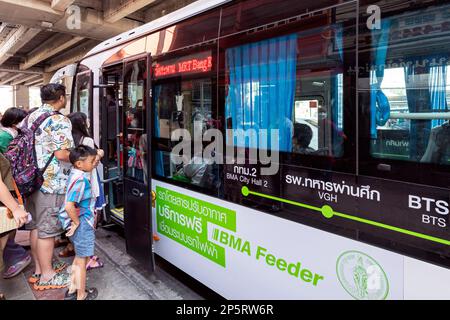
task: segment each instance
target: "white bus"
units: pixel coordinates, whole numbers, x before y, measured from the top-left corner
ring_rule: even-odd
[[[103,164],[103,177],[108,198],[107,214],[113,220],[124,225],[128,252],[153,270],[155,253],[224,297],[234,299],[450,299],[450,191],[450,82],[448,68],[450,61],[450,5],[431,0],[417,1],[391,0],[376,1],[244,0],[232,1],[202,0],[140,27],[103,42],[88,53],[72,72],[65,72],[71,83],[71,110],[87,113],[93,125],[93,135],[106,154]],[[179,129],[194,136],[192,140],[184,139],[183,155],[192,161],[177,164],[174,160],[180,139],[172,139]],[[238,161],[238,154],[245,156],[244,163]],[[222,154],[228,145],[232,153]],[[207,161],[213,155],[217,162]]]

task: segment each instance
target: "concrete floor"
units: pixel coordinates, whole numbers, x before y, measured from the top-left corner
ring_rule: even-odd
[[[98,300],[198,300],[204,298],[198,293],[190,288],[198,286],[188,279],[189,288],[183,281],[184,276],[179,277],[179,273],[174,274],[169,267],[169,273],[165,269],[164,264],[157,263],[155,272],[151,274],[144,270],[142,266],[125,252],[125,242],[118,227],[114,227],[110,229],[98,228],[96,236],[96,253],[104,264],[103,268],[87,271],[87,287],[96,287],[99,292]],[[48,290],[41,292],[34,291],[26,280],[33,272],[32,263],[24,272],[12,279],[5,280],[0,277],[0,292],[4,293],[8,300],[62,300],[66,289],[54,290]],[[27,234],[21,233],[18,237],[19,242],[26,245]],[[60,258],[70,265],[73,258]],[[56,254],[64,248],[55,249]]]

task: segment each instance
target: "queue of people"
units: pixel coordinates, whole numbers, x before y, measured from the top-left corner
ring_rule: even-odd
[[[0,178],[0,201],[11,210],[18,226],[30,231],[31,257],[26,250],[14,242],[16,231],[0,234],[0,262],[4,261],[7,266],[0,265],[0,269],[4,269],[3,278],[9,278],[21,273],[33,260],[34,264],[34,272],[28,280],[35,290],[49,290],[69,287],[64,298],[68,300],[91,300],[97,297],[97,288],[86,288],[86,270],[104,266],[94,254],[96,218],[96,212],[104,207],[105,201],[101,183],[96,168],[104,153],[95,144],[89,133],[87,116],[81,113],[73,113],[66,117],[59,112],[67,105],[65,87],[59,84],[48,84],[41,88],[42,106],[28,113],[18,108],[8,109],[3,116],[0,132],[0,153],[6,153],[1,159],[9,159],[14,177],[24,160],[17,150],[22,132],[26,132],[33,135],[34,160],[39,173],[33,182],[39,185],[25,199],[25,209],[21,208],[9,192],[2,191],[10,189]],[[66,236],[68,243],[66,252],[72,251],[75,256],[71,269],[65,263],[58,261],[54,262],[54,254],[55,244],[61,243],[60,236]],[[22,179],[16,182],[20,190]]]

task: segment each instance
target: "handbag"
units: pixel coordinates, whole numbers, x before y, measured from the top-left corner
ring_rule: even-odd
[[[15,220],[12,211],[8,208],[4,206],[0,206],[0,234],[1,234],[17,229],[19,226]],[[13,181],[14,190],[16,194],[18,202],[20,207],[24,207],[23,199],[18,190],[16,183]]]

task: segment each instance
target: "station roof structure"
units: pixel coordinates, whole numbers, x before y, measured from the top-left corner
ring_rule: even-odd
[[[84,55],[101,42],[110,38],[163,16],[194,2],[194,0],[27,0],[0,0],[0,85],[15,85],[38,86],[49,80],[54,72],[64,66],[81,60]]]

